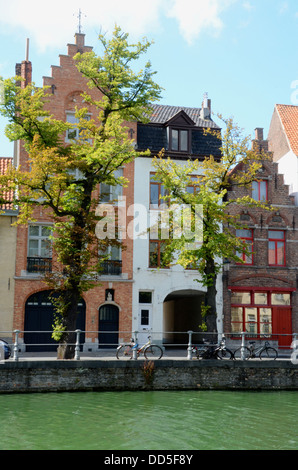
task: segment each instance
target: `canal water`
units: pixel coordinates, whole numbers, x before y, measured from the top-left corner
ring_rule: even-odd
[[[243,450],[298,450],[298,427],[297,392],[285,391],[277,392],[181,391],[151,391],[147,392],[92,392],[0,395],[1,450]]]

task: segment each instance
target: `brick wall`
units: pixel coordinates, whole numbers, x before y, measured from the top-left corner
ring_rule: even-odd
[[[75,38],[75,43],[67,45],[67,53],[59,56],[60,64],[51,67],[51,76],[42,78],[44,86],[49,86],[49,102],[46,107],[56,119],[66,120],[66,111],[75,111],[75,107],[86,106],[81,95],[85,90],[98,100],[100,96],[98,90],[88,90],[87,81],[78,71],[73,60],[74,54],[92,51],[92,47],[85,46],[85,35],[76,33]],[[98,329],[98,311],[100,306],[105,303],[105,290],[112,287],[115,292],[115,303],[119,308],[120,313],[119,324],[119,330],[124,331],[131,330],[131,313],[132,291],[131,282],[133,269],[132,262],[132,240],[128,239],[124,241],[125,249],[122,253],[122,273],[126,274],[119,280],[115,276],[109,280],[99,281],[97,286],[84,295],[86,303],[86,330],[92,332],[86,334],[87,341],[96,342],[97,333],[91,333]],[[37,275],[29,278],[25,274],[27,263],[28,228],[20,225],[17,230],[17,250],[14,319],[14,329],[24,330],[25,306],[27,299],[34,293],[48,288]],[[31,82],[32,65],[27,63],[17,64],[16,71]],[[51,221],[50,213],[38,208],[35,212],[36,221],[42,223]],[[133,184],[129,184],[122,192],[126,198],[127,206],[133,203]],[[28,169],[27,154],[21,145],[18,161],[24,169]],[[125,167],[123,176],[132,182],[134,177],[134,164],[130,163]],[[95,119],[99,111],[93,106],[88,106],[88,110]],[[128,123],[136,137],[136,123]]]
[[[76,361],[66,362],[55,361],[7,362],[1,365],[0,374],[0,393],[84,391],[128,390],[132,391],[151,390],[297,390],[297,366],[288,361],[254,361],[250,362],[236,361],[207,361],[208,365],[203,361],[155,361],[151,381],[146,380],[144,372],[144,361],[96,361]]]
[[[298,303],[296,290],[297,286],[298,234],[298,208],[294,203],[294,197],[290,196],[288,186],[284,184],[283,175],[278,174],[278,165],[270,159],[263,161],[262,169],[258,174],[258,178],[267,182],[268,192],[268,200],[271,210],[251,207],[230,206],[229,212],[239,216],[242,226],[253,230],[253,263],[249,265],[231,263],[229,271],[225,273],[224,278],[225,287],[224,292],[224,303],[225,307],[224,328],[226,332],[231,332],[231,293],[235,288],[245,290],[263,289],[264,292],[278,291],[283,292],[287,291],[291,293],[291,329],[293,334],[298,331]],[[268,263],[268,230],[285,231],[285,266],[273,266]],[[229,193],[228,198],[232,198],[252,194],[250,188],[244,188],[234,187]],[[257,132],[256,139],[253,143],[253,147],[265,150],[269,148],[267,142],[263,140],[263,136]]]

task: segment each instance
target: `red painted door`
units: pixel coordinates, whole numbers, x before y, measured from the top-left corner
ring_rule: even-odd
[[[292,340],[292,329],[291,312],[291,308],[287,307],[273,307],[272,329],[272,333],[276,335],[276,339],[278,339],[278,343],[280,348],[286,348],[290,347]],[[287,335],[285,336],[279,336],[281,335]]]

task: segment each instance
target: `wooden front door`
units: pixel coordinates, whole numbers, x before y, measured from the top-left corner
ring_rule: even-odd
[[[25,305],[24,338],[24,342],[26,345],[26,351],[34,352],[53,351],[57,350],[58,343],[52,338],[52,334],[54,319],[55,308],[50,297],[50,291],[41,291],[29,297]],[[86,307],[83,298],[78,305],[78,314],[76,328],[85,332],[85,319]],[[82,333],[80,337],[81,349],[83,344],[85,341],[85,333]]]
[[[272,331],[273,335],[277,335],[275,339],[278,339],[278,344],[280,348],[289,348],[291,344],[292,340],[292,329],[291,308],[289,307],[273,307],[272,327]]]
[[[117,306],[111,304],[107,304],[102,306],[99,310],[99,332],[98,339],[99,347],[104,348],[113,348],[117,347],[118,343],[119,317],[119,310]]]

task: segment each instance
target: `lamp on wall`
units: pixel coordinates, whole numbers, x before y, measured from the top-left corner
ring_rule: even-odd
[[[223,268],[224,272],[228,272],[230,268],[231,261],[227,258],[224,258],[223,261]]]

